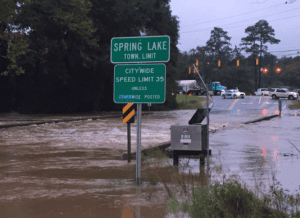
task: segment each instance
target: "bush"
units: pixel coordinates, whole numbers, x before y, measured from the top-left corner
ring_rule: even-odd
[[[220,211],[217,207],[217,205],[214,199],[213,195],[208,188],[204,188],[200,189],[193,189],[192,196],[192,205],[190,206],[190,210],[189,212],[192,218],[210,218],[219,217]]]
[[[228,183],[221,185],[217,184],[208,188],[204,188],[193,191],[193,197],[192,204],[190,210],[190,215],[194,218],[201,217],[232,217],[236,218],[243,217],[251,217],[256,218],[263,217],[263,202],[256,198],[256,196],[252,192],[245,188],[242,188],[240,184],[236,181],[233,183]]]

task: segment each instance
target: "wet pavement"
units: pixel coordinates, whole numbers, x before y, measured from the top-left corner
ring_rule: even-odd
[[[0,217],[120,217],[126,214],[134,214],[134,217],[167,217],[166,206],[168,196],[163,184],[152,185],[144,182],[141,186],[136,186],[134,182],[135,176],[135,161],[129,162],[121,160],[121,154],[127,150],[127,125],[123,124],[121,117],[37,125],[0,129]],[[242,181],[253,187],[261,181],[267,187],[274,171],[278,181],[282,182],[282,187],[290,193],[298,193],[300,183],[300,154],[291,143],[300,149],[300,140],[298,136],[300,128],[299,121],[300,113],[284,109],[283,117],[252,124],[242,124],[242,122],[256,119],[264,116],[261,110],[212,111],[210,115],[210,130],[219,130],[210,135],[210,147],[212,154],[209,159],[211,169],[221,165],[225,173],[238,175]],[[170,140],[170,126],[177,123],[186,124],[196,110],[180,111],[155,112],[151,115],[143,115],[142,120],[142,146],[146,148]],[[179,172],[184,174],[190,172],[194,174],[200,174],[199,160],[192,158],[181,158],[179,164]],[[132,123],[132,151],[136,151],[136,125]],[[218,180],[221,175],[212,171],[212,180]],[[147,168],[142,170],[142,178],[147,176]],[[1,122],[9,122],[4,120],[3,115]]]

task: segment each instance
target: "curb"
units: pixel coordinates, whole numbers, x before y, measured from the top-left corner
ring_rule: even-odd
[[[272,115],[261,118],[251,121],[243,122],[243,124],[247,124],[259,122],[266,120],[269,120],[276,117],[280,117],[279,116],[278,114],[273,114],[275,115]]]
[[[98,116],[82,118],[72,119],[64,119],[56,120],[42,121],[26,123],[14,124],[0,125],[0,129],[3,128],[18,127],[34,125],[39,125],[49,123],[69,122],[75,121],[79,121],[91,119],[93,120],[107,118],[114,118],[121,117],[124,115],[122,114],[118,115],[104,116]],[[142,113],[142,115],[146,115],[153,114],[153,112],[144,112],[146,113]]]

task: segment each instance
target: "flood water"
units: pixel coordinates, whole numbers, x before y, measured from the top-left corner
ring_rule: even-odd
[[[145,183],[138,187],[134,185],[135,173],[135,160],[130,163],[121,159],[121,154],[127,151],[127,127],[120,118],[104,119],[57,123],[0,129],[0,217],[120,217],[125,214],[136,217],[168,217],[166,210],[166,204],[168,197],[161,184],[153,185]],[[258,110],[243,111],[212,111],[210,115],[210,130],[218,129],[215,133],[210,133],[210,147],[212,154],[208,159],[211,169],[222,164],[222,169],[228,174],[235,174],[239,176],[240,180],[252,186],[261,181],[268,187],[270,179],[276,172],[276,179],[281,182],[283,188],[290,194],[298,192],[300,183],[300,154],[292,144],[300,150],[299,125],[300,114],[285,109],[281,118],[246,125],[241,123],[264,116]],[[142,146],[146,148],[162,142],[170,141],[170,126],[177,123],[186,124],[196,110],[157,112],[142,117]],[[199,173],[199,160],[191,158],[181,158],[179,164],[179,172],[184,173]],[[136,124],[132,124],[132,151],[136,151]],[[212,180],[218,180],[219,175],[212,173]],[[142,171],[142,178],[146,172]]]

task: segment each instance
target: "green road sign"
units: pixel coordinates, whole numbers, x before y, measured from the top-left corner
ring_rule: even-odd
[[[170,40],[169,36],[153,36],[149,37],[126,37],[112,38],[111,43],[111,63],[135,63],[158,62],[168,62],[170,58]]]
[[[165,103],[166,72],[166,68],[164,64],[136,64],[132,65],[116,65],[114,69],[114,102],[117,103]]]

